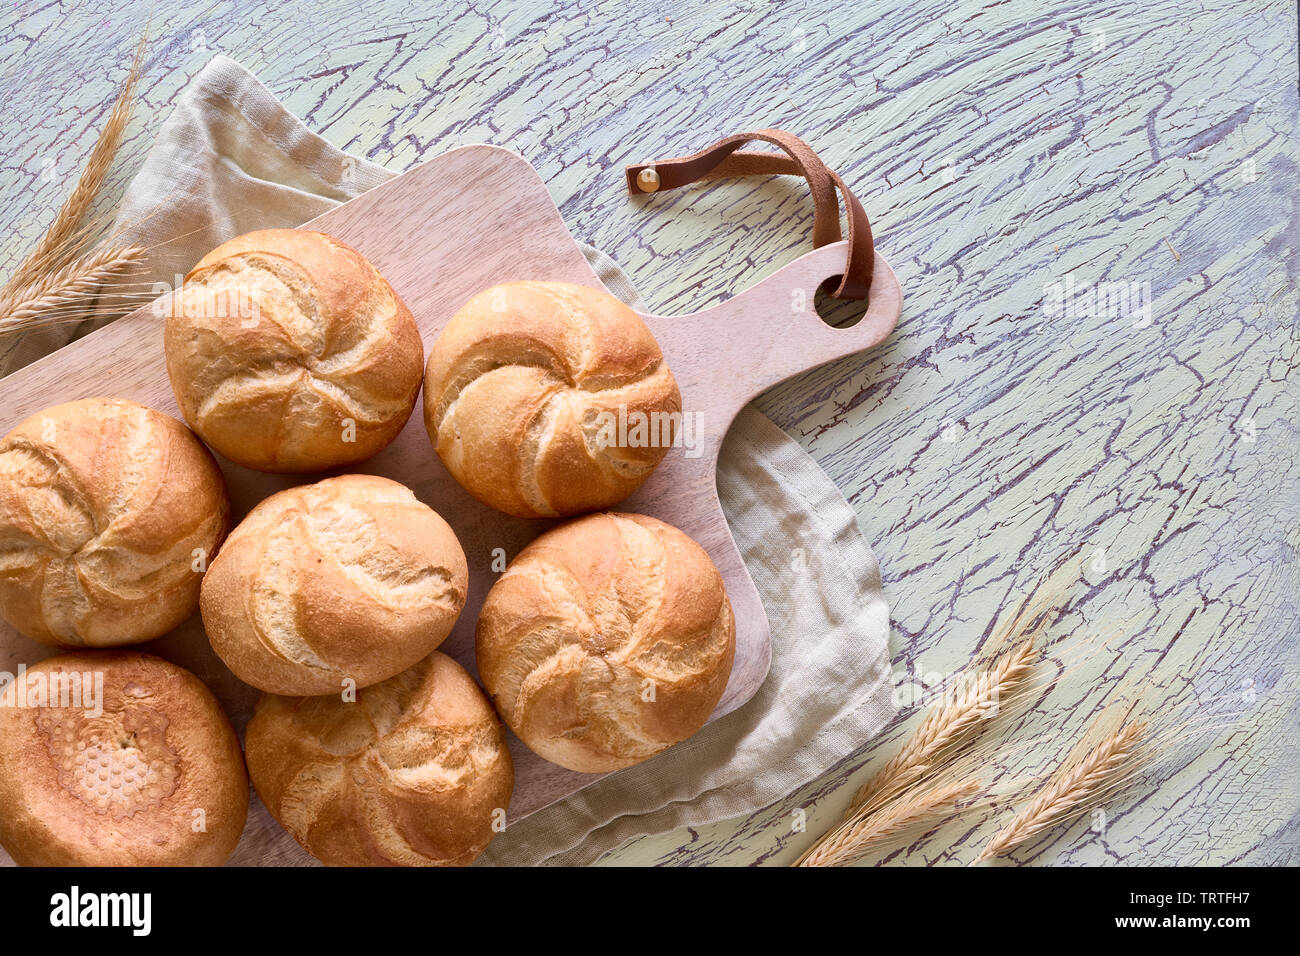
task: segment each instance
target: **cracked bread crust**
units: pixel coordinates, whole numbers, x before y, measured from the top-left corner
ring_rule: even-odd
[[[249,804],[248,780],[236,735],[214,696],[195,675],[163,659],[141,653],[100,651],[63,654],[40,662],[0,692],[0,841],[21,866],[173,866],[220,865],[228,859],[242,834]],[[103,677],[99,707],[87,706],[94,675]]]
[[[213,649],[240,679],[270,693],[300,696],[341,693],[350,679],[360,688],[389,678],[426,656],[448,637],[467,596],[467,562],[455,534],[443,519],[400,483],[379,476],[347,475],[281,491],[263,501],[237,526],[205,576],[201,597],[203,623]]]
[[[336,696],[301,699],[267,695],[260,700],[245,737],[250,773],[257,793],[277,821],[312,855],[330,865],[468,866],[492,840],[496,821],[503,821],[513,788],[513,767],[500,724],[485,696],[459,663],[436,651],[409,670],[358,692],[356,703],[346,703]]]
[[[631,494],[649,477],[671,445],[681,410],[681,393],[652,334],[635,311],[605,291],[565,283],[527,281],[494,286],[473,297],[453,317],[432,345],[425,374],[424,417],[429,437],[447,469],[472,496],[501,511],[524,518],[566,516],[611,506]],[[646,429],[644,443],[609,441],[621,413],[625,421],[662,423],[662,428]]]
[[[202,572],[230,527],[230,506],[221,472],[211,454],[184,425],[169,416],[130,401],[98,397],[51,407],[26,419],[0,441],[0,613],[17,631],[54,647],[111,647],[154,639],[178,626],[197,610]]]
[[[727,685],[735,653],[734,616],[720,575],[704,550],[679,529],[645,515],[607,513],[582,517],[544,533],[520,553],[489,592],[477,624],[476,647],[478,672],[499,713],[519,738],[541,757],[568,769],[588,773],[607,772],[636,764],[691,736],[705,724]]]
[[[423,350],[415,319],[385,279],[363,256],[342,242],[322,233],[295,229],[269,229],[250,233],[219,245],[196,265],[173,300],[166,324],[165,345],[168,373],[181,412],[197,433],[216,450],[234,462],[260,471],[304,473],[352,464],[373,456],[396,437],[412,412],[422,380]]]

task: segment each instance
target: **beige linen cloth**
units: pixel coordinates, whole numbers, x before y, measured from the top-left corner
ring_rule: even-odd
[[[827,771],[874,736],[893,714],[887,649],[888,615],[876,559],[857,528],[855,514],[832,482],[798,444],[756,410],[745,409],[732,426],[720,456],[718,486],[728,522],[768,613],[773,643],[770,674],[752,701],[656,758],[608,777],[506,828],[479,861],[493,864],[588,863],[633,837],[745,815],[770,804]],[[201,71],[182,97],[123,199],[118,222],[132,241],[152,248],[148,279],[171,284],[209,250],[230,237],[259,228],[295,226],[396,175],[380,166],[343,153],[307,129],[258,80],[233,61],[220,55]],[[595,271],[614,294],[637,307],[638,294],[616,264],[597,250],[583,247]],[[50,351],[64,342],[45,339],[0,348],[0,370],[7,374],[38,345]]]

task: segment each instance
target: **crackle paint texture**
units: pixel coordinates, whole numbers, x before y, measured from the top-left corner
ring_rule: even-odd
[[[1297,22],[1295,4],[1078,2],[706,3],[689,8],[632,0],[616,3],[253,3],[156,1],[137,114],[104,197],[109,212],[186,82],[218,51],[244,63],[313,128],[339,146],[400,171],[455,145],[484,141],[516,148],[538,168],[574,234],[618,258],[657,313],[689,313],[749,284],[808,249],[812,207],[799,180],[730,181],[629,201],[621,165],[691,152],[727,133],[773,125],[804,135],[861,197],[906,293],[898,331],[873,352],[821,368],[765,393],[758,406],[800,441],[845,491],[880,559],[892,612],[891,653],[902,679],[959,669],[989,636],[994,618],[1053,566],[1077,563],[1072,607],[1052,633],[1106,644],[1010,728],[1011,739],[1044,739],[1025,766],[1048,766],[1120,687],[1138,688],[1146,710],[1215,714],[1208,729],[1104,809],[1014,853],[1014,862],[1040,864],[1265,864],[1297,861],[1297,534],[1300,512],[1296,383]],[[146,17],[93,2],[13,2],[2,8],[0,267],[12,269],[54,216],[107,115]],[[748,818],[631,841],[605,858],[616,864],[782,864],[793,860],[909,732],[919,713],[905,706],[893,725],[828,775]],[[916,842],[881,848],[866,863],[957,864],[974,859],[994,825],[965,819]]]

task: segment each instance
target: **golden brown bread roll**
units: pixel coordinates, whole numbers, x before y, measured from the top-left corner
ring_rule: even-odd
[[[412,412],[420,384],[423,350],[414,318],[387,282],[363,256],[340,241],[322,233],[293,229],[270,229],[250,233],[219,245],[196,265],[173,300],[166,323],[165,346],[168,372],[180,410],[193,429],[216,450],[238,464],[268,472],[311,472],[358,462],[375,454],[394,439]]]
[[[26,636],[51,645],[104,647],[148,640],[172,630],[197,610],[202,573],[228,529],[230,507],[222,477],[214,459],[190,431],[175,419],[127,400],[88,399],[51,407],[26,419],[0,441],[0,614]]]
[[[553,517],[608,507],[628,496],[646,480],[672,444],[681,409],[681,395],[652,334],[635,312],[607,292],[565,283],[517,282],[489,288],[466,303],[445,327],[431,349],[425,376],[424,417],[429,436],[447,469],[469,493],[490,506],[523,518]]]
[[[445,521],[402,484],[378,476],[346,475],[282,491],[264,500],[237,526],[205,576],[201,596],[202,620],[213,649],[242,681],[269,692],[296,696],[340,693],[349,679],[359,688],[394,676],[431,652],[447,637],[466,601],[468,567],[457,538]]]
[[[589,773],[612,771],[643,761],[701,729],[726,688],[734,656],[734,617],[721,577],[705,551],[681,531],[650,516],[606,513],[577,519],[544,533],[523,550],[489,592],[477,625],[477,664],[481,679],[506,723],[539,756],[569,769]]]
[[[264,694],[247,729],[246,743],[250,774],[258,794],[273,816],[311,854],[330,865],[466,865],[481,853],[503,823],[513,787],[513,767],[500,725],[483,693],[458,663],[436,651],[403,673],[360,691],[354,704],[337,697],[290,698]]]
[[[22,672],[0,694],[0,841],[19,865],[64,866],[138,866],[220,865],[232,854],[244,827],[249,799],[248,780],[236,735],[214,696],[194,674],[160,658],[136,652],[74,652],[46,659]]]

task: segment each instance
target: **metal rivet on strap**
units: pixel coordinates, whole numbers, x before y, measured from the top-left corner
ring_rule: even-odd
[[[660,177],[656,170],[652,167],[646,167],[637,174],[636,180],[638,188],[643,192],[651,193],[657,191],[660,186]]]

